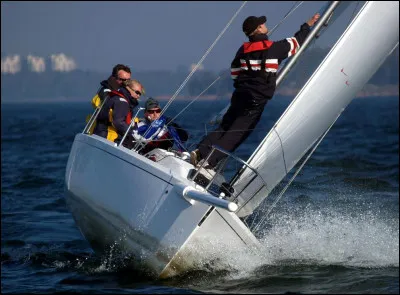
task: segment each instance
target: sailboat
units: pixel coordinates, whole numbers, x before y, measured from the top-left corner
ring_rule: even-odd
[[[169,150],[155,149],[144,155],[87,132],[90,126],[86,126],[83,132],[76,135],[70,152],[65,175],[65,196],[67,205],[79,228],[94,250],[100,252],[113,246],[132,256],[135,267],[151,275],[161,278],[171,277],[188,270],[199,261],[208,259],[196,246],[205,241],[218,241],[218,246],[225,245],[238,251],[259,251],[261,243],[243,220],[255,211],[277,185],[309,151],[313,151],[346,107],[377,70],[391,52],[398,46],[399,32],[399,2],[370,1],[365,3],[298,94],[247,161],[227,153],[229,160],[238,164],[239,170],[229,180],[218,175],[204,183],[198,180],[199,170],[190,164],[187,154]],[[328,4],[320,19],[321,25],[315,33],[319,32],[341,3],[335,1]]]

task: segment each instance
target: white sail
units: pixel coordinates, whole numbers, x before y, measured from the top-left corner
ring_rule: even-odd
[[[345,108],[368,81],[398,44],[399,36],[399,1],[368,1],[361,9],[357,15],[333,47],[324,60],[274,126],[249,160],[248,164],[256,169],[262,178],[258,177],[248,185],[251,173],[247,168],[234,184],[235,192],[241,192],[238,197],[239,209],[236,214],[241,217],[251,214],[269,194],[272,190],[287,174],[333,123]]]

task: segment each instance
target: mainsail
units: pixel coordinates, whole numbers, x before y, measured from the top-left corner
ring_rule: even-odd
[[[283,179],[305,154],[332,125],[351,101],[377,70],[391,52],[397,47],[399,38],[399,1],[370,1],[365,3],[357,15],[333,47],[317,69],[286,110],[250,158],[248,164],[259,172],[259,176],[251,180],[255,176],[247,167],[233,184],[235,191],[240,193],[237,198],[239,209],[236,214],[240,217],[250,215],[270,193],[275,186]]]

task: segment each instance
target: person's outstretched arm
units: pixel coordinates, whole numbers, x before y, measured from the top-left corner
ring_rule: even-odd
[[[303,44],[309,33],[312,26],[317,22],[320,17],[320,13],[317,13],[305,23],[301,25],[300,30],[295,33],[293,37],[287,38],[279,41],[275,41],[272,45],[270,49],[270,54],[275,57],[280,61],[281,61],[295,54]]]

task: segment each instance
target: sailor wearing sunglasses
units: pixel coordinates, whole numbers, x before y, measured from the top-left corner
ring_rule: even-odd
[[[167,149],[171,148],[175,145],[180,151],[184,150],[183,142],[187,141],[188,137],[188,133],[177,124],[175,122],[171,122],[171,118],[161,115],[162,111],[158,101],[151,97],[149,97],[145,104],[145,113],[144,111],[145,118],[139,121],[137,131],[135,130],[134,138],[137,140],[144,137],[145,146],[140,151],[140,153],[144,154],[156,148]]]

